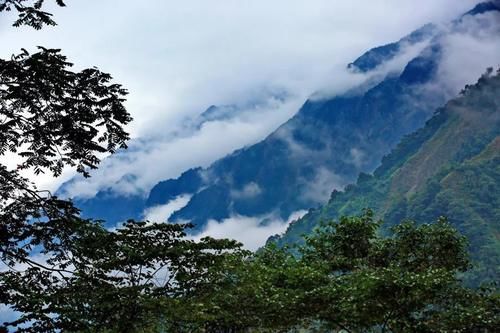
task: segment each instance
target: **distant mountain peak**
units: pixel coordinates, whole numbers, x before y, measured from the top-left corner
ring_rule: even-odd
[[[405,46],[414,45],[431,38],[438,34],[439,30],[436,25],[429,23],[414,31],[396,42],[390,43],[371,49],[358,58],[353,62],[348,65],[348,68],[355,71],[364,72],[368,72],[376,68],[382,64],[394,58],[402,51]],[[500,0],[495,1],[481,2],[472,9],[462,15],[456,20],[453,22],[460,22],[463,17],[483,14],[489,12],[500,11]]]
[[[374,48],[371,49],[358,58],[353,62],[348,65],[348,68],[355,71],[363,72],[367,72],[372,70],[384,63],[389,61],[396,57],[406,46],[411,46],[430,39],[436,35],[438,31],[438,29],[436,25],[429,23],[414,31],[408,35],[402,38],[398,41]]]
[[[450,23],[450,29],[444,29],[432,24],[425,25],[394,43],[372,49],[357,59],[350,67],[355,71],[367,72],[389,61],[394,60],[394,67],[363,76],[366,80],[341,94],[310,98],[294,116],[263,140],[253,145],[244,147],[216,161],[207,167],[188,170],[175,179],[167,179],[153,186],[148,198],[142,195],[125,202],[120,198],[111,198],[104,193],[86,201],[75,201],[86,217],[104,218],[112,226],[122,220],[122,216],[115,216],[117,211],[127,213],[127,217],[142,218],[145,209],[168,205],[181,196],[189,196],[189,201],[167,219],[171,222],[190,222],[197,227],[196,231],[202,231],[210,220],[221,222],[234,216],[260,217],[272,214],[285,221],[294,213],[325,202],[334,188],[340,189],[357,178],[360,172],[371,172],[379,165],[382,158],[405,135],[422,126],[436,108],[443,105],[450,97],[445,89],[434,89],[432,83],[447,80],[446,73],[438,70],[444,56],[441,50],[442,42],[462,19],[458,19]],[[184,127],[191,129],[210,121],[245,116],[245,112],[251,112],[280,100],[285,95],[271,91],[264,100],[251,98],[243,105],[224,104],[210,107]],[[477,13],[496,8],[495,2],[472,10]],[[399,57],[407,53],[409,57]],[[254,97],[261,94],[248,94]]]
[[[500,1],[491,1],[487,2],[483,2],[478,4],[471,10],[465,13],[462,17],[464,16],[471,15],[477,15],[492,11],[500,11]]]

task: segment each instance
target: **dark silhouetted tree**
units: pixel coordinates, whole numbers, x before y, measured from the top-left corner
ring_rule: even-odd
[[[18,12],[18,19],[12,24],[16,27],[19,27],[23,25],[30,26],[38,30],[42,28],[45,25],[56,25],[56,22],[52,18],[52,14],[43,10],[42,9],[48,1],[44,0],[0,0],[0,12],[6,11],[6,12],[14,10]],[[61,0],[53,0],[56,4],[62,7],[66,4]]]

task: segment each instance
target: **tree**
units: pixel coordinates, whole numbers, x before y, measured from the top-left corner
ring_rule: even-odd
[[[0,60],[0,156],[12,155],[19,160],[14,170],[0,163],[0,226],[2,242],[0,248],[1,258],[10,265],[18,261],[23,262],[33,247],[40,245],[50,247],[53,239],[63,239],[64,221],[77,218],[79,211],[68,201],[60,200],[47,192],[39,190],[21,175],[21,171],[31,169],[37,174],[47,172],[57,177],[67,165],[88,176],[88,169],[96,168],[100,160],[97,154],[112,153],[118,148],[126,147],[127,134],[121,127],[132,120],[123,105],[126,92],[120,85],[110,83],[111,77],[94,68],[75,73],[69,70],[71,65],[57,50],[41,48],[39,52],[29,55],[26,51],[10,60]]]
[[[205,238],[198,242],[186,238],[185,225],[157,224],[130,221],[115,231],[106,230],[100,224],[76,219],[70,228],[73,232],[70,238],[54,247],[45,262],[51,266],[48,270],[36,265],[20,271],[12,270],[2,275],[2,280],[10,289],[6,292],[7,302],[23,315],[8,325],[16,328],[18,332],[124,332],[144,332],[149,329],[156,332],[160,326],[182,328],[189,324],[189,318],[182,315],[192,292],[211,288],[207,281],[212,281],[215,268],[230,258],[240,258],[246,254],[237,242]]]
[[[0,156],[4,160],[0,165],[0,259],[9,270],[0,272],[0,302],[6,304],[13,291],[9,274],[19,267],[27,267],[27,271],[41,270],[48,274],[59,271],[49,264],[37,262],[32,256],[35,251],[47,256],[54,253],[55,257],[63,256],[64,244],[70,241],[73,233],[86,222],[79,218],[79,212],[70,201],[59,199],[46,191],[40,191],[26,178],[22,176],[22,171],[31,170],[36,174],[47,172],[55,176],[59,176],[64,167],[76,167],[77,171],[88,177],[90,169],[97,167],[101,155],[114,152],[119,148],[124,148],[129,137],[123,126],[132,121],[123,104],[126,91],[118,84],[111,83],[111,76],[94,68],[74,72],[70,70],[72,65],[58,50],[42,48],[30,55],[26,50],[8,60],[0,60]],[[28,25],[37,29],[45,25],[54,25],[49,13],[41,11],[44,1],[4,0],[0,2],[0,12],[16,9],[20,14],[14,26]],[[9,168],[4,162],[8,159],[15,159],[18,166]],[[60,6],[65,4],[58,0]]]
[[[56,25],[56,22],[52,18],[52,14],[42,10],[46,0],[0,0],[0,12],[15,10],[19,13],[18,19],[12,24],[16,27],[24,25],[30,26],[38,30],[42,28],[45,25]],[[65,3],[61,0],[55,0],[58,6],[64,7]]]
[[[310,319],[321,322],[330,329],[351,332],[458,332],[480,331],[493,332],[499,323],[497,314],[500,309],[498,294],[492,293],[486,295],[464,287],[456,274],[466,271],[470,266],[466,249],[468,242],[442,217],[436,223],[417,225],[413,222],[407,221],[395,226],[391,236],[383,237],[377,231],[382,222],[373,220],[373,212],[368,210],[360,217],[342,217],[338,223],[331,221],[321,226],[310,236],[306,237],[306,243],[300,250],[306,265],[312,265],[328,276],[327,283],[317,285],[303,301],[308,305]],[[455,321],[465,323],[471,316],[476,320],[468,326],[456,325]],[[444,323],[444,318],[455,318]],[[475,316],[470,313],[481,313]]]
[[[304,309],[299,300],[304,299],[306,294],[316,286],[321,284],[323,276],[316,269],[305,265],[285,250],[270,246],[258,252],[247,257],[235,256],[230,257],[211,269],[215,272],[208,284],[208,288],[194,290],[193,294],[188,298],[183,300],[186,308],[184,321],[192,323],[191,327],[197,328],[196,332],[230,333],[243,332],[286,332],[292,328],[302,326],[307,319]]]
[[[230,261],[223,260],[212,268],[208,288],[194,289],[190,296],[182,299],[184,317],[182,321],[191,323],[188,327],[195,332],[287,332],[303,329],[318,332],[492,332],[499,326],[500,298],[495,289],[481,290],[467,289],[457,277],[469,268],[465,239],[443,218],[435,223],[420,225],[407,221],[393,227],[393,235],[383,236],[378,232],[382,222],[373,220],[373,212],[367,210],[361,216],[347,217],[325,223],[305,239],[305,245],[293,251],[278,248],[271,244],[248,257],[231,257]]]
[[[113,153],[119,148],[125,148],[129,137],[123,126],[132,120],[123,103],[127,92],[118,84],[111,83],[111,76],[94,68],[71,72],[72,64],[57,50],[40,47],[38,52],[30,55],[26,50],[8,60],[0,60],[0,157],[17,159],[17,168],[9,169],[4,163],[0,163],[0,180],[1,256],[3,260],[18,260],[26,256],[28,248],[44,242],[41,238],[57,231],[51,226],[60,218],[74,218],[79,212],[69,201],[59,200],[48,193],[37,189],[20,172],[30,169],[37,174],[48,172],[55,176],[59,176],[65,166],[76,167],[77,171],[88,177],[88,169],[97,168],[100,154]],[[15,26],[23,24],[40,27],[44,24],[55,24],[48,13],[41,11],[44,1],[4,0],[0,4],[0,12],[15,8],[20,14]],[[58,0],[60,7],[65,4]]]

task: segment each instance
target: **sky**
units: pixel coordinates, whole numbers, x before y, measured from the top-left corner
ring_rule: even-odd
[[[478,1],[468,0],[374,0],[370,1],[332,0],[239,0],[189,0],[181,1],[159,0],[138,1],[86,0],[66,0],[67,7],[59,8],[52,4],[48,9],[53,13],[58,26],[35,31],[29,28],[11,28],[13,17],[2,15],[0,19],[0,56],[6,58],[24,48],[33,52],[37,45],[61,49],[77,69],[94,66],[110,74],[130,92],[126,106],[135,119],[127,128],[134,138],[140,138],[131,145],[140,153],[126,159],[125,163],[107,161],[88,184],[75,189],[73,195],[91,196],[98,190],[114,184],[127,173],[136,173],[147,165],[149,175],[139,184],[116,186],[120,192],[147,191],[158,180],[177,176],[191,166],[205,166],[234,150],[261,140],[295,113],[308,96],[325,86],[342,86],[342,75],[346,65],[371,47],[397,40],[407,33],[429,22],[446,22],[472,7]],[[242,115],[225,122],[212,122],[195,132],[183,129],[186,119],[194,117],[212,105],[238,105]],[[74,173],[69,171],[59,179],[43,177],[37,179],[39,186],[53,191]],[[275,95],[285,93],[286,101],[276,100]]]

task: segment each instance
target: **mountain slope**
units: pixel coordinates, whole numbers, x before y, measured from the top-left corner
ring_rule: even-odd
[[[437,34],[439,30],[435,24],[428,24],[415,31],[396,42],[387,44],[379,47],[374,48],[368,51],[347,66],[348,68],[362,72],[367,72],[374,69],[378,66],[394,58],[405,47],[416,44],[432,37]]]
[[[147,198],[142,195],[122,196],[108,190],[102,191],[94,198],[76,200],[77,206],[82,207],[84,216],[107,219],[109,226],[122,221],[124,216],[142,219],[145,210],[168,204],[180,196],[192,198],[186,205],[165,218],[172,222],[191,221],[200,231],[210,219],[219,221],[235,216],[247,216],[287,220],[292,213],[326,202],[333,188],[340,188],[356,179],[359,172],[372,172],[378,165],[383,155],[387,154],[403,136],[422,126],[431,115],[433,110],[444,103],[448,97],[444,89],[436,89],[431,84],[447,79],[440,69],[443,58],[443,40],[450,31],[444,31],[433,25],[427,25],[395,43],[370,50],[349,65],[354,75],[362,75],[368,79],[360,86],[335,96],[315,96],[306,102],[296,115],[259,143],[239,150],[203,169],[197,168],[186,171],[179,178],[162,181],[153,187]],[[232,107],[211,108],[203,115],[209,118],[229,116]],[[488,6],[465,15],[470,16],[493,10]],[[461,24],[459,19],[452,26]]]
[[[260,143],[238,151],[216,162],[207,169],[199,170],[195,181],[202,180],[196,192],[186,188],[184,192],[177,189],[175,193],[192,195],[190,202],[170,216],[169,221],[173,222],[190,221],[201,230],[208,220],[222,220],[235,216],[257,216],[266,217],[270,215],[286,220],[293,212],[317,205],[326,200],[332,188],[340,188],[344,185],[355,180],[359,172],[371,172],[378,165],[381,158],[405,135],[422,126],[435,108],[443,104],[447,97],[443,89],[426,89],[433,82],[447,80],[440,71],[446,35],[463,29],[461,20],[452,23],[449,30],[444,31],[433,25],[427,25],[395,43],[370,50],[352,63],[349,67],[356,72],[368,73],[389,63],[409,47],[417,45],[426,45],[418,55],[409,61],[402,71],[392,72],[383,80],[353,89],[343,94],[326,99],[309,99],[295,116]],[[154,187],[147,204],[164,205],[174,195],[161,183]],[[478,6],[461,18],[499,10],[496,5],[487,3]],[[186,178],[181,176],[177,181],[186,183]]]
[[[382,156],[403,136],[421,125],[429,116],[429,111],[444,102],[444,97],[436,93],[417,88],[433,78],[439,56],[439,47],[430,47],[408,64],[402,72],[393,74],[361,94],[348,93],[325,100],[308,100],[294,117],[261,142],[255,145],[235,152],[229,156],[216,162],[206,170],[198,170],[199,176],[193,181],[203,180],[195,191],[186,179],[187,175],[180,177],[177,182],[186,184],[184,191],[171,191],[172,181],[163,182],[154,187],[148,199],[148,205],[166,204],[174,195],[193,194],[192,200],[186,206],[173,214],[169,220],[174,222],[188,220],[201,228],[210,219],[221,220],[234,215],[261,216],[272,213],[285,220],[295,211],[315,205],[326,200],[332,187],[340,187],[353,180],[359,172],[373,170]],[[317,183],[323,183],[323,190],[317,191]],[[200,211],[201,201],[204,207]]]
[[[449,102],[432,117],[423,128],[408,136],[387,156],[373,175],[361,174],[356,184],[347,186],[343,192],[334,191],[328,203],[322,207],[311,210],[301,219],[292,223],[284,235],[274,239],[280,245],[300,242],[301,235],[309,233],[322,220],[335,219],[343,215],[357,214],[364,208],[373,208],[380,218],[384,219],[386,228],[408,218],[421,222],[430,222],[443,215],[469,239],[473,258],[480,263],[476,271],[482,277],[498,278],[500,263],[500,72],[495,76],[484,75],[476,85],[468,88],[462,96]]]

